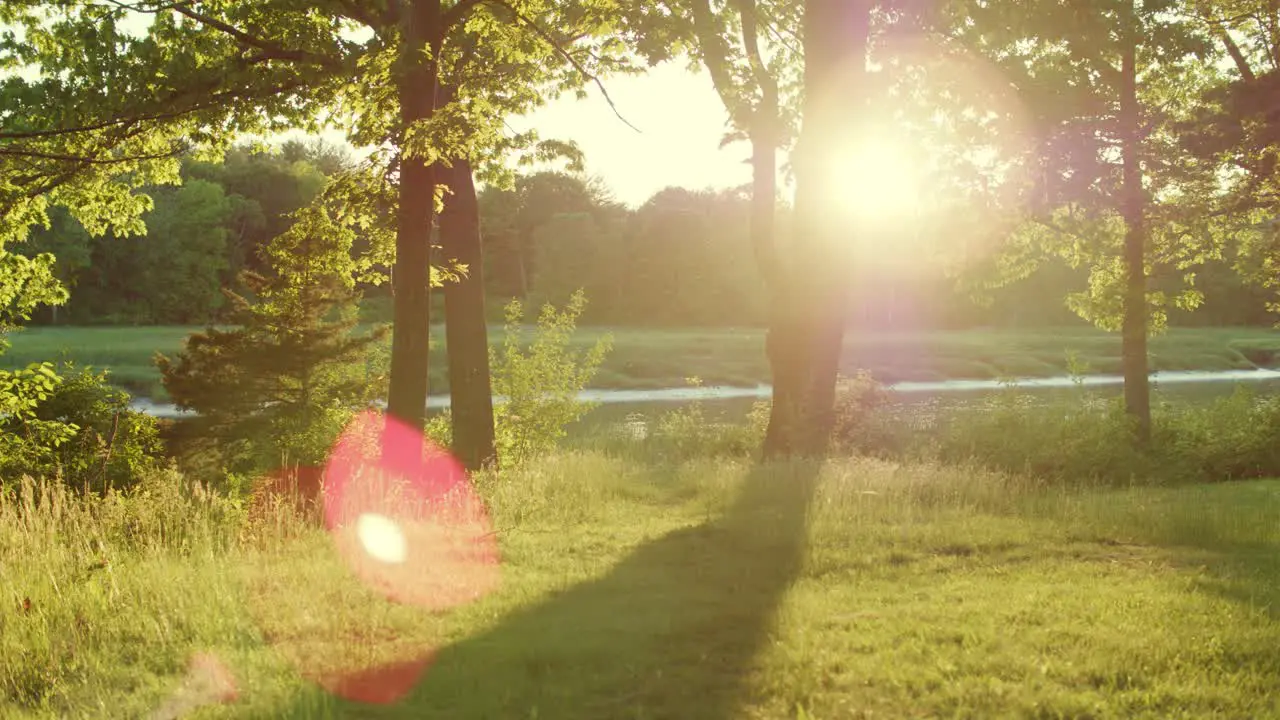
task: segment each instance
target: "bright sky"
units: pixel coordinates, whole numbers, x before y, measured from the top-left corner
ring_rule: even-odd
[[[602,177],[619,200],[630,205],[641,204],[657,191],[671,184],[695,189],[729,187],[750,182],[749,146],[741,141],[723,149],[718,148],[726,130],[727,115],[706,74],[691,74],[681,65],[669,63],[655,67],[646,76],[617,78],[605,82],[619,112],[642,132],[638,133],[617,118],[598,89],[591,87],[589,97],[581,101],[570,96],[553,102],[530,116],[511,123],[516,128],[534,127],[542,138],[575,139],[585,153],[588,173]]]
[[[525,117],[509,119],[508,124],[519,132],[535,128],[542,139],[575,140],[584,152],[587,174],[601,177],[619,201],[634,207],[642,204],[656,192],[671,185],[697,190],[709,188],[719,189],[747,184],[751,180],[749,143],[739,141],[721,150],[720,143],[726,132],[727,114],[706,73],[689,73],[682,64],[668,63],[652,68],[647,75],[620,77],[603,81],[620,114],[640,132],[620,121],[596,86],[588,86],[588,97],[580,100],[569,94]],[[343,141],[341,133],[331,132],[324,136],[334,142]]]
[[[683,64],[667,63],[651,69],[647,75],[606,79],[605,85],[620,113],[641,132],[637,132],[616,117],[598,88],[589,85],[587,98],[580,100],[570,95],[552,102],[530,116],[508,120],[511,126],[519,130],[535,128],[543,139],[575,140],[585,153],[587,174],[599,176],[612,190],[617,200],[633,206],[641,204],[660,189],[673,185],[694,189],[725,188],[750,182],[749,145],[742,141],[722,150],[719,146],[726,129],[727,115],[707,75],[687,72]],[[143,33],[150,17],[138,16],[125,22]],[[342,139],[339,133],[325,133],[330,140]]]

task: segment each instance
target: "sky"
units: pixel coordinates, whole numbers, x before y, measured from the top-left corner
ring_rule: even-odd
[[[542,139],[575,140],[584,152],[587,173],[601,178],[619,201],[634,207],[644,203],[654,192],[673,185],[696,189],[733,187],[750,182],[749,145],[743,141],[721,150],[719,146],[726,131],[727,114],[706,73],[690,73],[683,63],[667,63],[651,69],[647,75],[611,78],[603,81],[620,114],[641,132],[631,128],[617,117],[598,88],[589,84],[585,100],[568,95],[553,101],[528,116],[507,120],[516,130],[536,129]],[[151,17],[138,14],[125,21],[125,27],[144,34]],[[343,140],[342,133],[328,132],[326,139]]]
[[[750,182],[749,145],[740,141],[724,149],[718,148],[726,131],[727,114],[707,75],[690,73],[681,65],[668,63],[652,69],[647,75],[606,80],[605,85],[620,114],[641,132],[637,132],[619,120],[597,88],[591,86],[587,99],[562,98],[527,116],[510,122],[516,129],[535,128],[542,138],[575,139],[585,153],[587,173],[600,176],[614,192],[617,199],[630,205],[640,205],[653,193],[671,184],[695,189],[722,188]]]
[[[647,75],[611,78],[603,82],[618,111],[616,115],[598,88],[591,84],[584,100],[567,94],[528,115],[507,120],[509,125],[519,132],[534,128],[542,139],[575,140],[585,154],[586,174],[601,177],[619,201],[636,208],[658,191],[672,185],[696,190],[728,188],[750,183],[750,144],[739,141],[721,150],[720,143],[727,130],[727,114],[706,73],[691,73],[681,64],[667,63],[651,69]],[[342,133],[333,130],[323,136],[332,141],[343,141]],[[640,132],[619,119],[620,114]]]

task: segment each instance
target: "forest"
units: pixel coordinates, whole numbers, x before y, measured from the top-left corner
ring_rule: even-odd
[[[9,0],[0,5],[0,717],[870,718],[875,717],[1280,718],[1280,6],[1261,0]],[[613,160],[605,145],[645,138],[616,92],[660,76],[647,99],[691,136],[712,126],[738,181],[700,185],[693,157]],[[710,115],[668,73],[697,79]]]
[[[487,305],[498,308],[514,297],[533,303],[562,302],[581,287],[592,300],[582,319],[587,324],[648,327],[764,327],[764,292],[751,255],[741,251],[750,221],[750,187],[702,191],[670,186],[633,209],[612,200],[604,182],[576,173],[545,171],[519,176],[511,188],[487,187],[479,193]],[[180,187],[148,189],[156,206],[144,217],[145,236],[90,235],[66,210],[55,211],[48,228],[37,227],[16,252],[32,257],[49,252],[57,258],[56,276],[72,293],[67,305],[40,308],[31,325],[197,325],[220,322],[229,308],[223,288],[242,290],[241,273],[267,271],[259,251],[288,225],[291,214],[315,199],[327,181],[355,164],[351,148],[289,139],[273,152],[254,152],[250,146],[234,147],[220,163],[182,162]],[[988,302],[980,302],[942,265],[921,269],[921,274],[887,281],[911,289],[896,307],[886,281],[867,278],[855,282],[856,292],[878,302],[850,301],[850,315],[866,329],[891,328],[909,312],[911,325],[921,330],[984,327],[1042,327],[1085,323],[1064,300],[1088,284],[1089,268],[1051,257],[1032,273],[997,289]],[[1276,318],[1266,306],[1272,294],[1256,279],[1238,272],[1239,254],[1231,248],[1197,265],[1197,286],[1204,296],[1200,307],[1170,309],[1172,326],[1272,327]],[[360,286],[370,320],[388,320],[389,288],[366,283]],[[1152,280],[1176,290],[1176,277]]]

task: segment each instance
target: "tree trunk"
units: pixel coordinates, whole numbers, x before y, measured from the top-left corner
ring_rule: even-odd
[[[399,199],[395,258],[393,272],[393,331],[388,398],[388,414],[417,429],[423,426],[428,388],[430,307],[429,268],[431,230],[434,213],[435,169],[419,156],[406,154],[402,134],[399,161]],[[430,118],[434,114],[437,85],[437,63],[441,23],[440,0],[416,0],[407,8],[397,83],[403,134],[412,123]],[[430,56],[423,55],[424,48],[431,48]]]
[[[447,197],[440,219],[440,234],[443,256],[466,266],[466,274],[456,282],[447,282],[443,288],[452,426],[452,451],[468,470],[474,471],[494,465],[497,461],[486,321],[483,264],[479,211],[471,166],[468,161],[454,159],[449,174],[451,194]]]
[[[1147,355],[1147,310],[1145,256],[1146,234],[1144,221],[1145,197],[1140,163],[1142,140],[1141,118],[1136,89],[1136,43],[1138,34],[1132,25],[1123,50],[1120,111],[1123,163],[1122,214],[1125,221],[1124,261],[1126,277],[1122,331],[1122,360],[1126,411],[1137,421],[1139,442],[1144,443],[1150,439],[1151,423]],[[1136,16],[1129,21],[1136,24]]]
[[[793,399],[776,404],[769,425],[780,424],[765,455],[821,455],[826,450],[834,417],[834,400],[847,311],[847,285],[851,270],[842,259],[848,257],[849,229],[837,223],[832,208],[824,206],[823,187],[829,180],[830,146],[843,140],[846,128],[866,110],[864,80],[870,17],[870,0],[806,0],[804,24],[804,123],[795,154],[796,187],[795,206],[796,231],[791,254],[796,261],[780,269],[777,320],[786,326],[771,329],[772,356],[783,363],[775,371],[784,393]]]

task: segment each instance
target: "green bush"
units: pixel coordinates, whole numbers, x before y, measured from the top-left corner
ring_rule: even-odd
[[[3,431],[8,437],[0,475],[11,477],[26,475],[48,478],[58,476],[71,488],[100,494],[110,488],[129,488],[158,467],[163,451],[156,420],[146,414],[131,410],[129,394],[110,385],[106,373],[68,363],[57,373],[48,366],[41,366],[48,372],[36,372],[44,381],[26,415],[11,415]]]
[[[866,371],[859,371],[854,377],[843,379],[838,388],[832,432],[832,447],[837,452],[859,455],[880,456],[893,455],[903,452],[907,445],[908,426],[902,421],[891,392],[878,382]]]
[[[56,472],[58,448],[74,437],[79,428],[71,423],[41,417],[36,410],[57,390],[63,380],[50,362],[31,364],[21,370],[0,370],[0,483],[25,475],[48,475]]]
[[[524,307],[517,299],[507,304],[504,342],[500,350],[489,348],[495,394],[505,397],[505,401],[495,407],[496,446],[502,466],[517,466],[529,459],[552,450],[565,435],[567,426],[581,418],[595,404],[582,402],[577,396],[591,380],[612,345],[611,336],[602,337],[589,351],[572,351],[570,340],[587,301],[581,289],[573,295],[562,311],[549,304],[543,306],[532,339],[526,343],[527,331],[523,325]]]
[[[57,448],[57,461],[65,482],[73,487],[99,493],[111,488],[129,488],[158,467],[163,451],[156,420],[147,414],[131,409],[129,394],[109,384],[107,373],[68,364],[64,369],[63,381],[37,409],[37,416],[47,420],[71,423],[78,428],[75,436]]]
[[[1051,402],[1038,401],[1011,388],[996,398],[969,406],[945,411],[933,443],[939,460],[950,463],[973,462],[992,469],[1023,474],[1054,483],[1100,484],[1110,482],[1129,482],[1151,476],[1152,459],[1135,445],[1132,423],[1118,402],[1096,402],[1086,399]]]
[[[1158,449],[1163,449],[1170,465],[1176,464],[1193,471],[1199,478],[1227,480],[1278,476],[1280,470],[1280,397],[1257,397],[1252,390],[1240,385],[1231,396],[1220,399],[1205,407],[1167,407],[1157,417]]]
[[[702,402],[695,400],[663,413],[654,421],[652,430],[636,448],[646,456],[681,461],[697,457],[747,456],[758,451],[762,442],[768,415],[768,403],[755,403],[746,423],[735,423],[709,417]],[[694,377],[685,381],[693,387],[701,387],[702,379]]]
[[[1012,387],[979,402],[937,409],[897,408],[877,401],[865,402],[866,393],[841,400],[848,407],[857,407],[858,398],[864,398],[859,428],[871,427],[859,445],[843,444],[846,450],[902,458],[926,458],[949,464],[968,464],[1029,477],[1041,483],[1055,485],[1177,484],[1279,476],[1280,464],[1280,398],[1258,397],[1243,387],[1231,396],[1206,405],[1160,402],[1153,407],[1152,439],[1145,447],[1135,442],[1134,422],[1124,411],[1122,398],[1100,398],[1081,390],[1047,396],[1030,394]],[[921,413],[936,415],[922,421]]]

